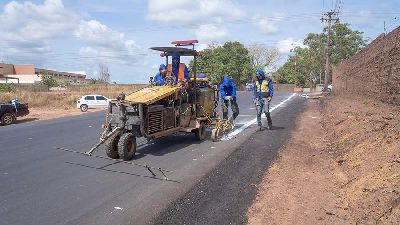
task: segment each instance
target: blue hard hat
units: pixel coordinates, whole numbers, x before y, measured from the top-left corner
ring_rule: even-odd
[[[261,76],[265,76],[265,72],[261,69],[257,69],[256,74]]]
[[[159,68],[160,70],[162,69],[166,69],[168,68],[164,65],[166,64],[161,64]]]

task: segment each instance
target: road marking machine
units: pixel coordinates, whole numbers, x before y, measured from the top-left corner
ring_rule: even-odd
[[[103,131],[98,144],[88,151],[84,153],[62,148],[57,148],[66,151],[84,154],[90,156],[103,144],[105,143],[106,153],[110,160],[120,161],[125,163],[135,157],[137,146],[137,138],[143,137],[149,140],[152,140],[179,132],[193,133],[200,142],[206,138],[206,127],[212,127],[211,137],[214,142],[234,127],[230,121],[219,118],[217,109],[218,105],[219,94],[217,86],[210,83],[208,78],[197,78],[196,72],[196,59],[202,55],[202,52],[196,51],[194,47],[198,40],[192,40],[188,41],[177,41],[170,43],[176,45],[173,47],[153,47],[149,49],[161,52],[160,56],[165,58],[167,66],[169,63],[169,59],[173,54],[177,54],[181,57],[193,57],[193,69],[191,78],[186,80],[167,75],[165,78],[165,86],[156,86],[151,82],[149,86],[138,91],[127,95],[122,94],[116,99],[110,102],[106,115],[106,121],[103,127]],[[171,172],[171,171],[132,162],[128,162],[133,165],[145,167],[155,176],[153,169],[159,170],[166,179],[165,172]],[[108,159],[107,157],[100,157],[103,159]],[[172,74],[169,70],[167,74]]]

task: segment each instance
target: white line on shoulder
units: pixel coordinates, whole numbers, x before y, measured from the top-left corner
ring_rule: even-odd
[[[257,118],[253,119],[254,120],[249,121],[242,126],[235,130],[229,133],[224,137],[220,140],[228,140],[232,139],[232,138],[240,133],[250,126],[257,122]],[[270,113],[271,112],[278,108],[284,104],[298,94],[294,93],[286,99],[270,109]],[[262,116],[265,117],[265,115]]]

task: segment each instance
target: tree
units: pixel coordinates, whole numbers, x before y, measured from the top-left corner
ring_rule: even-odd
[[[42,84],[47,86],[49,88],[53,87],[57,87],[60,86],[60,85],[56,79],[54,79],[54,77],[50,75],[49,76],[46,72],[46,74],[42,74],[38,75],[41,77],[41,82]]]
[[[366,46],[366,41],[363,37],[363,32],[355,30],[356,31],[351,30],[348,23],[343,24],[339,23],[335,23],[332,27],[332,53],[331,57],[333,65],[337,65],[345,59],[347,59],[359,52],[362,48]],[[327,28],[325,28],[323,32],[327,32]]]
[[[92,77],[89,81],[89,84],[106,84],[106,82],[102,80],[93,78]]]
[[[292,50],[293,55],[289,57],[286,63],[274,74],[274,78],[279,82],[286,83],[293,83],[304,86],[310,87],[314,86],[316,81],[324,78],[325,55],[326,50],[325,47],[327,39],[327,28],[324,28],[324,32],[319,34],[309,33],[303,42],[306,47],[302,49],[298,47]],[[335,23],[332,27],[331,36],[332,40],[331,47],[331,62],[333,66],[335,66],[354,55],[365,46],[365,40],[363,39],[362,32],[351,30],[348,24]]]
[[[108,83],[110,80],[110,75],[109,71],[108,66],[104,65],[106,64],[100,63],[99,65],[98,76],[98,80],[100,80],[106,83]]]
[[[0,92],[12,92],[16,91],[16,87],[15,84],[11,83],[1,83],[0,86]]]
[[[250,45],[248,49],[249,53],[250,61],[251,59],[253,69],[263,69],[266,67],[272,67],[280,58],[280,54],[278,48],[269,48],[261,44],[252,44],[254,45]]]
[[[236,84],[241,84],[246,82],[251,79],[252,75],[252,66],[250,57],[248,49],[244,47],[244,45],[239,42],[227,42],[221,46],[212,46],[209,48],[204,50],[203,56],[197,59],[197,73],[204,73],[210,78],[212,83],[218,83],[221,81],[222,77],[227,75],[231,77]],[[190,64],[190,70],[193,71],[193,60]]]

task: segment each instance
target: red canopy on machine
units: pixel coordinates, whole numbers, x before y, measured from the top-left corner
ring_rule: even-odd
[[[198,40],[183,40],[179,41],[175,41],[171,42],[171,44],[178,45],[192,45],[198,43]]]

